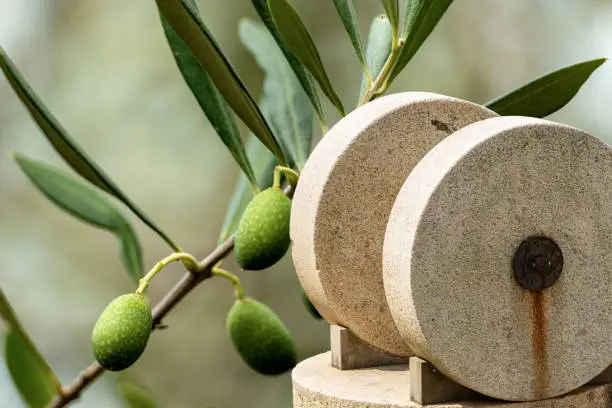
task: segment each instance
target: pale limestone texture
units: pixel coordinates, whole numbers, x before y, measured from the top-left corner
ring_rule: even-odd
[[[382,97],[355,110],[338,122],[324,137],[311,154],[301,175],[293,200],[291,219],[291,237],[293,241],[293,258],[300,281],[310,299],[327,321],[347,327],[356,335],[370,345],[391,354],[408,356],[412,353],[397,330],[387,306],[382,281],[382,246],[388,217],[397,193],[410,172],[427,151],[454,131],[468,124],[497,115],[481,106],[457,99],[431,93],[409,92]]]
[[[397,365],[346,371],[338,370],[330,366],[330,352],[315,356],[303,361],[292,372],[293,387],[293,408],[300,408],[498,408],[610,408],[612,404],[612,384],[588,385],[562,396],[542,401],[522,402],[511,403],[490,399],[475,401],[460,401],[428,405],[424,406],[410,400],[410,374],[407,365]]]
[[[538,119],[517,117],[488,119],[463,128],[438,144],[416,166],[399,193],[390,216],[384,244],[383,265],[384,284],[390,309],[401,333],[418,356],[425,358],[452,380],[488,396],[509,400],[536,400],[553,397],[578,388],[602,372],[612,361],[612,149],[600,140],[574,128]],[[560,278],[553,286],[540,292],[531,292],[518,285],[513,275],[512,258],[522,240],[536,234],[552,238],[563,251],[564,265]],[[590,403],[578,407],[595,406]]]

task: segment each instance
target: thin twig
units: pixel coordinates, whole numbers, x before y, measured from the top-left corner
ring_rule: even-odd
[[[188,294],[203,281],[213,276],[212,269],[217,263],[231,253],[234,247],[234,237],[232,236],[216,248],[198,264],[198,269],[196,273],[187,272],[181,279],[155,306],[152,311],[153,319],[153,328],[156,329],[160,326],[164,317]],[[81,372],[77,378],[69,385],[62,388],[62,393],[46,408],[59,408],[67,406],[69,403],[79,398],[83,390],[100,376],[106,370],[95,361],[91,365]],[[288,186],[283,190],[287,196],[292,197],[293,193],[293,188]]]

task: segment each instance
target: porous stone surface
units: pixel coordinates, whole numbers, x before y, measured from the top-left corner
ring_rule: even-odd
[[[418,356],[425,358],[452,380],[488,396],[514,401],[538,400],[564,394],[590,381],[612,363],[612,149],[602,141],[574,128],[538,119],[517,117],[490,118],[463,128],[433,148],[416,166],[399,193],[390,216],[384,244],[383,265],[384,284],[390,309],[399,330]],[[532,235],[543,235],[558,243],[563,255],[563,269],[557,282],[542,291],[530,291],[519,285],[513,274],[512,259],[522,241]]]
[[[382,247],[387,220],[396,195],[409,173],[426,152],[450,134],[466,125],[496,115],[484,107],[457,99],[431,93],[409,92],[382,97],[355,110],[338,122],[324,137],[311,154],[302,173],[293,199],[290,232],[293,243],[293,258],[300,281],[312,302],[327,321],[347,327],[358,337],[373,347],[391,354],[409,356],[411,352],[397,330],[387,306],[382,283]]]
[[[492,399],[484,399],[476,401],[462,401],[432,404],[424,406],[410,400],[410,377],[408,365],[396,365],[344,371],[333,368],[330,364],[330,352],[312,357],[301,362],[292,372],[293,388],[293,408],[300,408],[498,408],[610,408],[612,404],[612,384],[588,385],[562,396],[542,401],[520,402],[511,403]]]

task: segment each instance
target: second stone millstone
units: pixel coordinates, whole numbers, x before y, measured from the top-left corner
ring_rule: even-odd
[[[279,188],[271,187],[257,194],[248,205],[240,221],[235,237],[235,256],[238,263],[243,269],[252,270],[260,270],[270,267],[280,260],[290,246],[289,226],[291,207],[291,201]]]

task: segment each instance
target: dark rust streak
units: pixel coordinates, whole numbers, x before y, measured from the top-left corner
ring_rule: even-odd
[[[532,346],[533,376],[534,377],[533,386],[533,393],[536,398],[544,398],[549,381],[549,376],[547,360],[547,342],[548,324],[546,291],[542,290],[530,292],[532,299],[532,340],[531,338]]]

